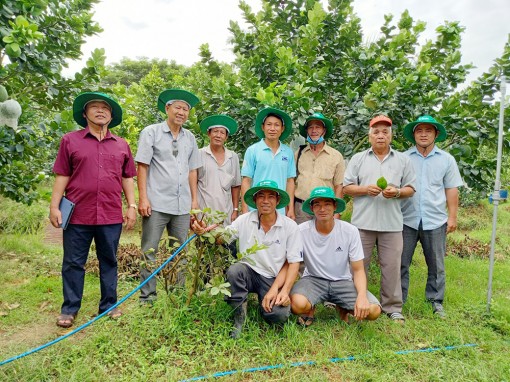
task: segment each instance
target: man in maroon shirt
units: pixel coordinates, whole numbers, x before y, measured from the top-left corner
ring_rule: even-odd
[[[92,240],[95,242],[100,271],[101,297],[99,305],[99,314],[107,310],[117,302],[117,261],[116,254],[123,222],[129,230],[134,226],[136,219],[136,210],[133,178],[136,174],[134,160],[129,146],[125,140],[112,134],[108,128],[119,125],[122,120],[122,109],[109,95],[97,92],[89,92],[78,95],[73,104],[73,115],[75,120],[83,129],[66,134],[62,139],[53,170],[56,175],[50,206],[50,220],[53,226],[60,227],[62,223],[62,215],[59,209],[59,204],[64,194],[71,201],[75,203],[75,208],[68,225],[63,234],[63,242],[64,254],[62,268],[63,290],[64,301],[61,308],[61,313],[57,319],[57,325],[66,328],[72,326],[81,305],[84,283],[85,265]],[[122,191],[129,206],[124,216],[122,209]],[[117,318],[122,314],[118,308],[109,312],[110,317]]]

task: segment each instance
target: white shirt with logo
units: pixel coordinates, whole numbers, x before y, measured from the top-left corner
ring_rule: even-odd
[[[286,260],[290,263],[297,263],[303,261],[303,257],[302,253],[303,247],[302,241],[298,225],[291,219],[278,213],[276,221],[267,233],[259,226],[258,210],[255,210],[240,216],[228,226],[225,228],[232,233],[232,240],[239,238],[239,249],[241,254],[256,243],[266,245],[267,249],[262,249],[240,261],[250,266],[257,273],[267,278],[274,278],[278,275]]]
[[[335,219],[335,225],[332,231],[327,235],[320,234],[316,229],[315,224],[315,219],[299,224],[303,242],[303,249],[305,268],[303,276],[313,276],[333,281],[344,280],[352,280],[352,276],[349,262],[363,260],[364,256],[362,245],[358,229],[350,223]]]

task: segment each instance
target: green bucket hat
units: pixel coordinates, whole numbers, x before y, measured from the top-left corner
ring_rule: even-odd
[[[218,127],[222,127],[227,128],[229,136],[235,134],[238,128],[237,122],[232,118],[226,115],[214,115],[206,118],[200,123],[200,128],[203,133],[206,134],[210,128]]]
[[[256,205],[253,199],[253,197],[258,191],[263,190],[270,190],[274,191],[278,193],[280,197],[280,202],[277,204],[276,209],[285,207],[289,204],[290,200],[289,195],[284,191],[278,188],[278,186],[276,182],[272,180],[263,180],[258,183],[255,187],[251,187],[250,189],[245,192],[244,199],[245,203],[249,206],[256,209]]]
[[[408,124],[404,127],[404,137],[410,141],[415,144],[416,142],[414,136],[414,131],[416,127],[420,124],[429,124],[434,125],[439,132],[435,140],[437,142],[441,142],[445,140],[447,136],[446,130],[444,126],[438,122],[432,116],[426,115],[421,116],[415,121]]]
[[[100,92],[85,92],[78,95],[75,99],[73,103],[73,115],[74,119],[80,126],[85,127],[87,126],[87,120],[83,115],[85,108],[86,104],[92,101],[99,101],[106,102],[111,108],[112,119],[107,127],[112,128],[118,125],[122,122],[122,109],[118,103],[110,96],[104,93]]]
[[[321,198],[331,199],[336,201],[336,206],[335,213],[340,213],[344,211],[346,207],[346,204],[344,200],[335,196],[334,192],[331,188],[327,187],[317,187],[312,190],[309,198],[303,202],[302,206],[302,210],[311,215],[315,215],[314,214],[311,207],[311,203],[316,199]]]
[[[259,111],[256,118],[255,125],[255,132],[258,137],[262,139],[266,136],[265,135],[262,129],[262,125],[269,113],[270,114],[275,114],[279,116],[283,119],[284,123],[284,130],[280,136],[280,140],[283,141],[291,134],[292,130],[292,121],[289,115],[281,110],[275,108],[267,107]]]
[[[168,101],[183,101],[189,104],[191,109],[199,102],[199,98],[190,92],[180,89],[167,89],[160,94],[158,98],[158,108],[161,112],[166,113],[166,105]]]
[[[310,116],[306,119],[305,123],[300,128],[300,135],[304,137],[305,139],[307,136],[307,126],[310,121],[314,120],[318,120],[322,122],[324,124],[326,131],[324,138],[325,139],[326,139],[330,138],[333,132],[333,124],[331,120],[327,118],[321,113],[315,112]]]

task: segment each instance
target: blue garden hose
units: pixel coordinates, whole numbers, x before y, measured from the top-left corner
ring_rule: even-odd
[[[288,364],[283,364],[269,365],[239,370],[230,370],[207,375],[199,376],[179,381],[181,382],[188,382],[202,380],[212,378],[217,378],[240,373],[250,373],[270,370],[303,366],[316,365],[317,361],[303,361],[301,362],[296,362]],[[476,344],[465,344],[461,345],[421,349],[396,351],[392,354],[403,355],[414,353],[427,353],[439,351],[453,350],[461,348],[479,346]],[[334,363],[358,360],[369,357],[370,353],[366,355],[351,356],[340,358],[333,358],[329,359],[329,362]]]
[[[154,277],[190,243],[197,235],[193,234],[162,264],[146,279],[139,285],[115,304],[105,311],[72,331],[45,344],[13,357],[0,362],[0,366],[3,366],[9,363],[44,349],[61,341],[77,333],[103,317],[120,305],[129,298]]]

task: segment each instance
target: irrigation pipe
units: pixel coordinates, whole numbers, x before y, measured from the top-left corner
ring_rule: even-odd
[[[183,380],[179,382],[188,382],[202,380],[212,378],[217,378],[240,373],[251,373],[270,370],[288,368],[313,365],[317,365],[318,361],[304,361],[302,362],[296,362],[288,364],[283,364],[269,365],[239,370],[232,370],[206,375],[204,375]],[[428,353],[440,351],[456,350],[461,348],[474,347],[479,346],[476,344],[462,344],[464,345],[449,346],[421,349],[396,351],[392,354],[401,355],[405,355],[413,353]],[[327,361],[334,363],[359,360],[361,359],[371,357],[370,353],[365,355],[351,356],[340,358],[332,358]]]
[[[193,234],[162,264],[143,282],[124,297],[115,304],[105,311],[72,331],[49,342],[45,344],[13,357],[0,362],[0,367],[19,359],[44,349],[57,343],[75,334],[89,326],[106,315],[111,311],[123,303],[154,277],[179,253],[197,236]]]

